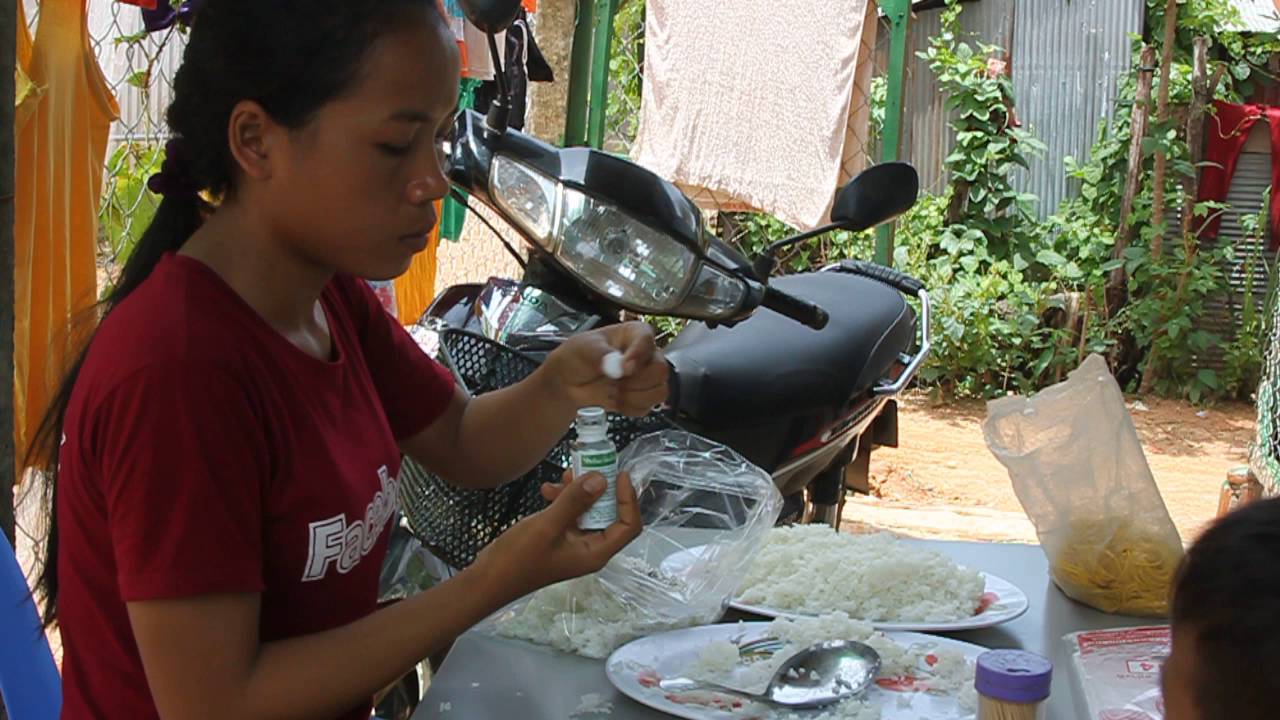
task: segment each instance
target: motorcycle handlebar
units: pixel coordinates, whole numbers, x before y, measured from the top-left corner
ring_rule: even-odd
[[[821,330],[828,324],[829,316],[825,310],[814,304],[770,287],[766,287],[761,305],[766,308],[799,322],[815,330]]]

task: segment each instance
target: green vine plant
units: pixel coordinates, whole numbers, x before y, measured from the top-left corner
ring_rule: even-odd
[[[1221,390],[1227,397],[1246,398],[1257,389],[1262,379],[1262,364],[1267,342],[1273,331],[1278,286],[1277,267],[1261,251],[1269,245],[1270,186],[1264,191],[1263,203],[1259,213],[1242,217],[1241,225],[1249,240],[1249,249],[1241,265],[1243,291],[1236,312],[1238,316],[1234,337],[1223,346],[1223,370],[1221,380]],[[1261,284],[1264,289],[1259,298],[1256,288]]]
[[[1018,191],[1017,176],[1045,147],[1017,120],[1016,99],[1002,47],[972,41],[960,32],[960,3],[949,0],[942,16],[942,30],[921,54],[946,97],[955,144],[945,163],[949,183],[942,194],[925,196],[899,220],[894,265],[924,281],[934,297],[934,350],[918,381],[939,399],[1035,392],[1061,379],[1090,353],[1107,354],[1119,379],[1135,391],[1149,365],[1157,369],[1153,392],[1199,403],[1245,397],[1257,387],[1276,300],[1277,271],[1264,256],[1196,239],[1201,225],[1228,209],[1220,203],[1195,204],[1189,235],[1182,237],[1183,188],[1198,171],[1185,135],[1185,118],[1192,102],[1192,49],[1197,36],[1211,39],[1210,73],[1223,69],[1214,98],[1238,102],[1250,99],[1263,84],[1276,82],[1268,67],[1280,48],[1280,36],[1237,32],[1239,16],[1230,0],[1180,0],[1169,85],[1170,120],[1158,123],[1153,115],[1141,143],[1140,184],[1128,219],[1137,232],[1125,251],[1115,251],[1129,159],[1142,38],[1133,38],[1133,70],[1120,80],[1114,115],[1101,123],[1088,159],[1065,161],[1076,195],[1043,221],[1037,219],[1035,195]],[[835,234],[820,246],[795,248],[781,259],[786,272],[805,271],[836,257],[871,257],[872,240],[868,234]],[[792,231],[768,215],[727,216],[722,230],[750,255]],[[1211,302],[1233,296],[1235,332],[1224,333],[1201,321]],[[1154,161],[1158,152],[1167,158],[1165,227],[1155,227]],[[884,82],[873,86],[870,136],[877,145],[883,121]],[[1254,246],[1266,246],[1266,211],[1244,221]],[[642,0],[629,0],[615,27],[643,25]],[[1116,270],[1124,270],[1124,301],[1116,307],[1108,301],[1108,279]],[[1148,26],[1159,36],[1167,0],[1148,0]],[[1230,271],[1245,277],[1244,292],[1231,295]],[[613,81],[638,103],[640,86]],[[1157,234],[1166,240],[1158,256],[1150,249]],[[1205,361],[1221,348],[1220,370]],[[1256,291],[1254,279],[1266,275],[1265,292]],[[1159,50],[1160,36],[1146,39]],[[1152,98],[1160,91],[1158,72]]]
[[[1017,168],[1028,169],[1028,157],[1044,153],[1045,146],[1018,123],[1014,111],[1014,92],[1003,48],[980,43],[972,45],[961,39],[959,21],[961,6],[957,0],[949,0],[941,18],[941,31],[918,56],[926,61],[947,98],[945,107],[952,115],[950,123],[956,146],[943,164],[951,180],[948,192],[947,224],[942,241],[945,250],[969,263],[972,269],[991,263],[996,257],[1018,257],[1023,264],[1031,261],[1025,239],[1034,236],[1036,196],[1016,191],[1010,179]]]
[[[1199,401],[1246,396],[1261,367],[1261,352],[1252,352],[1251,344],[1265,339],[1257,334],[1259,305],[1250,288],[1240,302],[1248,308],[1238,316],[1231,343],[1199,322],[1210,300],[1232,294],[1227,268],[1237,264],[1237,248],[1199,241],[1200,228],[1228,209],[1221,203],[1196,203],[1188,236],[1183,238],[1178,220],[1184,199],[1184,183],[1202,169],[1193,164],[1182,118],[1192,108],[1192,48],[1196,36],[1211,40],[1210,75],[1221,78],[1213,97],[1234,102],[1250,99],[1261,83],[1275,80],[1267,69],[1269,59],[1280,50],[1280,38],[1273,34],[1247,34],[1229,29],[1240,25],[1238,12],[1227,0],[1185,0],[1179,3],[1169,87],[1171,118],[1161,124],[1154,116],[1142,143],[1141,182],[1127,224],[1139,230],[1133,244],[1098,268],[1106,272],[1123,267],[1125,302],[1112,316],[1104,318],[1113,364],[1132,390],[1137,388],[1144,372],[1153,374],[1152,392]],[[1134,37],[1132,71],[1121,81],[1115,117],[1101,125],[1087,163],[1067,159],[1068,175],[1079,183],[1079,197],[1064,204],[1057,216],[1098,226],[1105,233],[1091,243],[1091,254],[1114,241],[1118,231],[1133,130],[1131,118],[1136,95],[1141,39]],[[1164,191],[1166,202],[1163,225],[1156,226],[1154,158],[1159,151],[1169,159]],[[1165,0],[1148,0],[1149,27],[1164,27]],[[1223,375],[1205,364],[1212,347],[1226,347]],[[1160,255],[1151,251],[1157,235],[1169,239]],[[1247,258],[1247,272],[1259,272],[1258,258]],[[1253,221],[1251,233],[1266,232],[1266,224]],[[1154,73],[1152,96],[1159,94],[1160,76]],[[1098,277],[1091,277],[1088,286],[1098,288]],[[1162,38],[1151,38],[1158,49]]]

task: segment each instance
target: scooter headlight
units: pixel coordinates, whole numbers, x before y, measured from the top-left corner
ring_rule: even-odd
[[[684,299],[698,264],[697,256],[680,242],[637,221],[616,208],[570,188],[563,188],[563,207],[557,231],[556,258],[596,291],[621,305],[641,312],[664,313],[674,310]]]
[[[595,291],[628,309],[649,313],[669,313],[677,309],[685,299],[701,265],[696,254],[679,241],[636,220],[614,206],[568,187],[509,157],[497,156],[493,161],[490,184],[493,199],[497,206],[535,242]]]
[[[508,157],[499,155],[493,159],[490,182],[492,198],[502,211],[513,221],[534,241],[548,251],[554,251],[553,238],[559,184],[554,180]]]

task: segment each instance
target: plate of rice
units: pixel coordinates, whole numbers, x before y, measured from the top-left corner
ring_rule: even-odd
[[[606,675],[620,692],[648,707],[689,720],[917,720],[923,716],[973,720],[978,702],[973,686],[975,659],[987,649],[967,643],[917,633],[884,633],[841,612],[818,617],[780,618],[775,621],[701,626],[638,639],[616,650],[606,662]],[[778,665],[796,652],[823,640],[857,640],[873,647],[881,656],[882,668],[874,684],[862,695],[828,707],[804,711],[780,708],[711,690],[670,693],[658,687],[664,678],[683,677],[712,682],[751,693],[763,692]],[[771,654],[754,649],[764,638],[783,641],[783,648]]]
[[[760,551],[730,607],[769,618],[816,616],[838,611],[873,624],[877,630],[897,632],[954,632],[993,627],[1017,619],[1029,609],[1029,598],[1020,588],[995,575],[960,566],[942,553],[904,542],[889,534],[861,535],[837,533],[824,526],[804,525],[773,529],[764,547]],[[686,569],[691,563],[714,562],[698,546],[670,555],[662,564],[663,570]]]

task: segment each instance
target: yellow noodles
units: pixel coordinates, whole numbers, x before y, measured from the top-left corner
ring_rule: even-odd
[[[1162,535],[1156,535],[1125,520],[1112,522],[1073,522],[1065,542],[1051,564],[1054,580],[1067,595],[1106,612],[1159,617],[1167,616],[1169,591],[1182,554],[1181,545]]]

